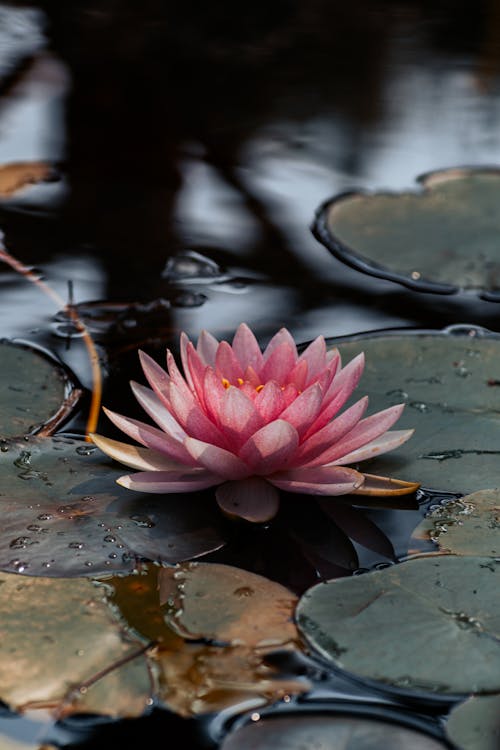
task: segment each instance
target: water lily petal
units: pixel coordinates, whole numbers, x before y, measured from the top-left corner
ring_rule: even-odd
[[[203,387],[205,408],[207,416],[211,419],[212,422],[218,426],[220,424],[219,415],[226,390],[221,380],[216,374],[212,367],[207,367],[205,371]]]
[[[237,449],[254,433],[264,425],[264,421],[251,398],[234,386],[230,386],[225,392],[222,401],[219,416],[221,430],[228,440],[230,445]]]
[[[282,391],[279,385],[274,381],[268,381],[255,397],[255,405],[265,422],[270,422],[276,419],[286,407],[285,399]]]
[[[364,479],[364,475],[348,467],[325,466],[312,468],[301,468],[280,472],[267,477],[268,481],[278,488],[291,492],[318,495],[341,495],[350,493],[362,486]],[[336,472],[335,469],[342,469]]]
[[[216,373],[222,379],[226,379],[231,385],[237,385],[238,379],[243,380],[244,370],[230,345],[227,341],[221,341],[218,346],[216,355],[215,366]]]
[[[348,456],[352,456],[352,452],[362,449],[366,452],[368,444],[380,437],[384,438],[384,434],[400,417],[405,405],[399,404],[376,413],[362,420],[330,450],[324,453],[326,463],[334,463],[340,458],[344,464]],[[412,432],[404,434],[408,431],[402,431],[403,435],[396,436],[396,444],[391,447],[391,443],[386,443],[387,447],[377,450],[376,444],[367,458],[389,450],[400,444],[399,439],[403,442],[411,436]]]
[[[202,490],[220,483],[220,478],[213,475],[208,472],[197,471],[196,473],[184,473],[177,471],[142,471],[129,475],[124,475],[116,480],[119,485],[135,491],[161,494],[190,492],[197,490]]]
[[[188,435],[200,440],[213,443],[216,445],[223,447],[227,446],[227,441],[225,437],[215,424],[206,415],[190,391],[187,393],[182,387],[178,389],[177,384],[172,383],[170,387],[171,408],[174,415],[185,430]]]
[[[290,423],[297,431],[300,437],[308,428],[311,423],[317,416],[322,406],[323,398],[323,393],[322,389],[318,383],[314,384],[301,393],[282,413],[280,418]]]
[[[286,421],[280,419],[264,426],[248,439],[239,452],[240,457],[250,466],[255,474],[263,476],[287,465],[288,461],[297,448],[299,439],[296,429]]]
[[[215,365],[215,358],[217,349],[219,342],[212,334],[205,330],[202,330],[198,338],[196,350],[202,362],[206,365],[214,367]]]
[[[186,435],[185,431],[171,413],[164,405],[162,401],[154,391],[131,380],[130,385],[135,397],[140,405],[165,433],[169,435],[176,440],[182,443]]]
[[[307,386],[317,378],[318,374],[324,370],[327,364],[326,359],[326,346],[324,337],[320,335],[309,344],[299,357],[299,361],[307,361],[308,367],[308,375]]]
[[[192,466],[196,463],[184,446],[183,443],[162,431],[143,422],[130,418],[125,417],[108,409],[103,406],[104,411],[113,424],[130,437],[145,446],[168,456],[172,459],[188,466]]]
[[[143,351],[139,351],[139,357],[143,371],[148,381],[152,388],[157,394],[163,402],[168,409],[170,402],[169,397],[170,377],[162,367],[151,357]]]
[[[338,465],[350,464],[369,459],[395,449],[407,441],[414,433],[413,429],[398,431],[389,431],[359,448],[344,455],[332,462]]]
[[[172,460],[163,454],[148,448],[143,448],[111,439],[92,432],[89,436],[97,447],[113,459],[131,468],[144,471],[154,471],[174,469],[181,470],[185,472],[187,467]]]
[[[264,361],[267,361],[276,348],[277,348],[283,344],[287,344],[291,348],[295,355],[296,360],[298,357],[295,341],[289,331],[283,327],[272,337],[265,349],[263,355]]]
[[[255,336],[247,324],[243,323],[238,326],[232,342],[232,348],[244,372],[248,366],[252,367],[258,373],[263,365],[263,356],[260,348]]]
[[[186,349],[186,363],[185,368],[189,374],[191,385],[202,408],[206,410],[206,404],[204,398],[204,385],[205,373],[208,367],[202,361],[191,342],[188,342]]]
[[[294,366],[290,372],[287,377],[287,382],[294,384],[298,391],[304,390],[305,386],[308,381],[308,364],[306,360],[302,359],[297,362]]]
[[[274,349],[270,355],[265,361],[261,371],[261,377],[263,384],[269,380],[274,380],[281,384],[288,382],[288,376],[295,364],[296,360],[296,351],[295,344],[293,348],[285,342]]]
[[[263,523],[272,519],[278,513],[280,499],[278,490],[261,477],[250,477],[243,480],[226,482],[216,488],[216,496],[217,502],[222,510],[229,515],[240,517],[255,523]]]
[[[250,473],[249,467],[239,458],[229,451],[211,444],[192,438],[187,438],[185,442],[185,446],[195,461],[207,469],[213,474],[223,479],[235,480],[248,477]]]
[[[335,419],[326,425],[320,430],[304,441],[298,450],[294,458],[294,465],[318,465],[330,462],[324,455],[337,449],[337,443],[346,435],[347,435],[360,420],[365,412],[368,405],[368,397],[364,396]]]

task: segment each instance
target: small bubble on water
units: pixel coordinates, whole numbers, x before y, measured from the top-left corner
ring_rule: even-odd
[[[107,556],[111,559],[116,559],[117,557],[117,553],[112,552]]]
[[[48,513],[43,513],[37,516],[37,518],[38,520],[43,521],[47,521],[52,519],[53,518],[52,514]]]
[[[9,547],[13,549],[23,549],[34,544],[38,544],[38,542],[26,536],[22,536],[15,539],[10,542]]]
[[[82,542],[73,541],[68,544],[68,547],[72,549],[83,549],[84,545]]]
[[[116,542],[116,537],[115,537],[112,535],[106,535],[103,539],[103,541],[110,543],[112,543]]]
[[[79,446],[75,449],[76,453],[83,456],[87,456],[92,455],[95,451],[97,446],[93,445],[86,444],[86,445]]]
[[[22,450],[18,458],[14,460],[13,464],[18,468],[25,468],[31,464],[31,452],[26,450]]]
[[[87,567],[92,567],[94,563],[91,561],[85,561],[84,564]]]
[[[413,401],[409,403],[410,407],[422,413],[427,413],[425,412],[431,411],[430,410],[429,406],[425,403],[423,402]]]
[[[155,524],[152,519],[145,515],[133,514],[135,515],[130,516],[130,519],[139,526],[141,527],[154,528]]]

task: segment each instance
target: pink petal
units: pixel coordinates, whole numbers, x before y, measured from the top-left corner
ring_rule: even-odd
[[[200,406],[206,410],[206,407],[204,395],[204,389],[205,373],[208,367],[202,361],[191,342],[190,341],[186,349],[187,371],[188,371],[191,383],[191,387],[194,391],[197,398],[200,403]]]
[[[264,476],[286,466],[289,459],[295,451],[298,445],[298,434],[294,427],[284,420],[280,419],[266,425],[249,438],[239,452],[240,457],[251,467],[254,473]]]
[[[263,356],[260,348],[255,336],[249,327],[245,323],[241,323],[234,336],[232,344],[232,348],[243,370],[250,366],[257,372],[261,369],[263,362]]]
[[[244,370],[231,347],[227,341],[222,341],[218,346],[216,355],[215,368],[217,375],[228,380],[231,385],[236,385],[238,380],[239,379],[243,380]]]
[[[219,425],[219,414],[222,407],[222,403],[225,396],[226,390],[222,382],[221,378],[217,376],[215,372],[211,367],[207,367],[205,371],[203,390],[203,397],[206,412],[210,419],[217,425]]]
[[[191,492],[191,491],[200,490],[217,485],[220,481],[220,477],[216,477],[208,472],[185,473],[172,471],[142,471],[129,475],[125,475],[117,479],[117,483],[126,488],[134,491],[165,494]]]
[[[137,420],[125,417],[109,410],[104,407],[102,408],[110,420],[121,430],[130,437],[145,446],[168,456],[174,460],[186,465],[191,466],[195,465],[195,462],[182,443],[158,429]]]
[[[296,360],[298,356],[295,342],[289,331],[285,328],[281,328],[270,340],[263,354],[264,361],[266,361],[274,351],[277,348],[283,344],[287,344],[294,352]]]
[[[260,379],[255,369],[249,364],[246,368],[243,376],[243,380],[251,385],[255,388],[262,384],[261,383]]]
[[[185,446],[195,461],[203,466],[213,474],[220,478],[234,480],[248,477],[250,473],[249,467],[239,458],[231,452],[219,447],[193,438],[187,438],[185,442]]]
[[[335,465],[342,465],[356,463],[363,460],[366,460],[390,451],[405,443],[414,433],[413,429],[398,431],[389,431],[359,448],[349,453],[334,461]]]
[[[215,358],[217,349],[219,342],[214,336],[205,330],[202,330],[197,341],[197,352],[203,364],[215,367]]]
[[[364,479],[363,474],[349,468],[330,466],[312,468],[303,468],[280,472],[266,479],[276,487],[291,492],[319,495],[341,495],[350,493],[362,486]],[[342,472],[333,471],[336,469],[343,469]]]
[[[256,394],[254,403],[263,419],[264,423],[274,421],[281,413],[285,409],[286,405],[282,390],[275,381],[268,381],[260,391]]]
[[[181,360],[183,367],[184,375],[187,382],[191,389],[194,389],[193,383],[189,369],[187,355],[187,348],[189,343],[191,343],[188,337],[185,332],[181,332],[180,337],[180,350]]]
[[[288,376],[288,383],[294,384],[298,391],[302,391],[304,389],[306,382],[308,378],[308,365],[307,361],[303,359],[297,362],[294,366],[290,372]]]
[[[89,435],[95,445],[102,451],[113,459],[133,469],[148,471],[153,471],[174,469],[186,471],[186,467],[181,465],[162,454],[154,450],[120,442],[94,433]]]
[[[228,514],[240,517],[255,523],[263,523],[272,519],[278,512],[280,499],[278,491],[266,481],[258,477],[250,477],[239,481],[228,481],[216,488],[216,499],[221,509]]]
[[[262,417],[251,399],[244,393],[236,387],[230,386],[225,392],[222,401],[219,416],[221,429],[228,440],[230,445],[237,451],[240,446],[254,433],[262,427],[265,423]]]
[[[261,375],[263,384],[269,380],[275,380],[278,384],[282,385],[288,381],[288,377],[296,362],[296,353],[295,344],[293,348],[286,342],[275,348],[265,362],[262,368]]]
[[[307,430],[318,414],[321,408],[323,399],[323,391],[319,385],[315,383],[299,395],[282,413],[280,418],[290,423],[297,431],[300,437]]]
[[[294,384],[288,383],[282,390],[281,388],[285,404],[285,408],[289,406],[297,397],[299,395],[298,390]]]
[[[182,442],[186,436],[186,432],[184,430],[154,391],[131,380],[130,385],[135,397],[140,405],[146,412],[157,424],[161,429],[177,441]]]
[[[326,358],[326,346],[324,336],[318,336],[314,341],[309,344],[299,357],[299,361],[306,361],[308,365],[308,376],[307,385],[313,382],[321,371],[325,369],[327,365]]]
[[[365,396],[350,407],[316,433],[302,443],[294,458],[294,465],[308,465],[312,466],[330,463],[328,456],[330,452],[337,450],[338,444],[360,421],[368,405],[368,397]]]
[[[190,391],[186,392],[183,388],[179,388],[172,383],[170,389],[171,407],[174,415],[183,427],[188,435],[197,439],[220,446],[226,446],[227,442],[226,438],[214,423],[207,416],[201,408]]]
[[[327,451],[318,458],[323,458],[324,463],[332,463],[339,459],[343,459],[354,451],[364,446],[383,435],[399,418],[404,408],[404,404],[399,404],[374,414],[367,418],[362,420],[329,451]]]
[[[143,351],[139,351],[139,356],[142,368],[147,379],[152,388],[162,400],[167,408],[169,407],[169,397],[170,377],[162,367],[152,358]]]

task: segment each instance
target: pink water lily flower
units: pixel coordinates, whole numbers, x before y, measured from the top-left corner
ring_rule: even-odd
[[[95,444],[111,457],[138,471],[121,477],[116,481],[132,490],[157,493],[182,493],[216,486],[216,500],[225,512],[255,521],[266,521],[278,511],[280,491],[332,496],[350,493],[379,494],[405,494],[413,491],[420,485],[363,474],[347,466],[392,450],[410,438],[414,430],[390,431],[402,413],[403,403],[365,417],[369,399],[365,396],[340,412],[357,386],[364,368],[364,355],[360,354],[342,368],[338,349],[328,351],[323,337],[319,336],[299,355],[293,338],[286,328],[279,329],[263,352],[249,327],[243,322],[237,329],[231,345],[202,330],[196,348],[185,333],[181,334],[180,347],[184,376],[179,369],[171,352],[167,351],[167,372],[146,354],[139,352],[142,367],[151,388],[132,382],[131,388],[140,405],[154,422],[155,426],[104,409],[108,417],[116,426],[143,447],[123,443],[95,434],[91,436]]]

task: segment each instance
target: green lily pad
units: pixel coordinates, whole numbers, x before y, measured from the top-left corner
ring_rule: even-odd
[[[369,398],[368,415],[397,403],[406,403],[405,408],[394,429],[414,428],[415,432],[404,445],[380,457],[360,463],[359,468],[364,472],[418,482],[425,488],[467,494],[488,487],[500,486],[500,417],[498,407],[500,393],[497,378],[500,374],[500,338],[482,329],[463,326],[442,331],[393,331],[334,340],[329,338],[329,346],[338,346],[345,364],[361,351],[365,353],[366,365],[353,399],[368,393]]]
[[[497,594],[500,581],[500,561],[482,557],[459,557],[443,555],[412,559],[384,569],[355,577],[338,579],[317,585],[308,590],[300,600],[296,610],[298,628],[309,647],[323,656],[334,666],[387,688],[408,693],[440,697],[500,691],[500,602]]]
[[[432,510],[413,532],[413,539],[416,543],[429,542],[436,544],[440,551],[453,554],[500,557],[500,490],[492,489],[479,491],[470,495],[442,504]]]
[[[13,710],[22,711],[39,707],[52,709],[55,714],[82,712],[124,717],[140,716],[149,704],[153,687],[150,669],[143,652],[146,642],[131,633],[109,605],[105,589],[85,579],[45,579],[0,573],[0,607],[2,614],[0,629],[0,698]]]
[[[221,745],[221,750],[303,750],[307,748],[313,748],[333,750],[398,750],[443,750],[446,746],[438,740],[421,732],[396,724],[363,717],[316,715],[313,717],[275,717],[250,723],[229,734]]]
[[[71,415],[83,393],[68,370],[34,347],[6,340],[0,340],[0,355],[2,366],[0,370],[0,441],[37,433],[43,430],[45,435],[53,432]]]
[[[312,232],[334,255],[347,264],[365,273],[398,282],[410,288],[426,292],[451,293],[466,290],[475,290],[485,297],[500,295],[500,216],[498,212],[500,197],[500,170],[486,167],[441,170],[417,178],[422,190],[396,193],[349,192],[335,197],[321,206],[317,213]]]
[[[446,724],[446,733],[450,740],[461,750],[497,750],[500,746],[500,695],[472,697],[460,704],[451,711]]]
[[[118,485],[115,480],[123,474],[123,468],[106,459],[94,446],[83,441],[60,438],[35,438],[6,444],[0,452],[0,507],[2,514],[0,533],[0,570],[31,575],[56,576],[91,576],[132,571],[140,558],[161,562],[174,563],[213,551],[224,545],[221,518],[213,499],[203,494],[162,496],[133,492]]]

